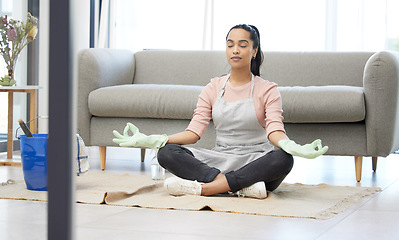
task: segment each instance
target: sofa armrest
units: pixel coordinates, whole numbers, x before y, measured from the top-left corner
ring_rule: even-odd
[[[366,120],[367,146],[367,152],[368,156],[386,156],[399,149],[399,53],[383,51],[384,52],[378,52],[371,56],[365,67],[363,80],[366,105]]]
[[[78,132],[88,146],[90,144],[90,123],[91,115],[88,106],[88,97],[90,92],[94,90],[102,87],[133,83],[134,72],[135,68],[134,53],[128,50],[106,49],[92,49],[85,49],[79,52],[78,57],[78,99],[77,120]]]

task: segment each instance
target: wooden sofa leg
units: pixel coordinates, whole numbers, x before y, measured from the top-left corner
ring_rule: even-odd
[[[144,162],[145,158],[146,149],[145,148],[141,148],[141,162]]]
[[[100,164],[101,170],[103,170],[104,172],[106,165],[106,146],[100,146],[99,149],[100,160]]]
[[[361,181],[362,167],[362,163],[363,157],[361,156],[355,156],[355,164],[356,178],[357,182],[360,182]]]
[[[375,173],[377,169],[377,158],[379,157],[372,157],[372,168]]]

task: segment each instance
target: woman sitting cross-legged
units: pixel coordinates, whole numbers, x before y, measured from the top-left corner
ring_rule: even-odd
[[[293,155],[309,158],[314,158],[323,154],[327,151],[328,147],[322,147],[320,139],[302,146],[289,139],[285,131],[283,122],[281,97],[276,84],[261,78],[259,70],[263,60],[263,56],[260,46],[260,35],[258,30],[255,26],[243,24],[234,26],[228,33],[226,39],[226,56],[231,69],[231,73],[221,77],[213,78],[206,86],[200,95],[192,120],[185,131],[168,136],[164,135],[147,135],[140,133],[134,125],[129,123],[125,129],[124,136],[114,131],[116,138],[113,140],[123,146],[159,148],[158,157],[160,165],[176,176],[165,180],[164,187],[171,195],[178,196],[188,194],[208,196],[228,192],[242,196],[262,199],[267,197],[267,191],[273,191],[279,186],[292,169],[293,165]],[[196,143],[204,133],[211,119],[213,120],[216,132],[216,145],[213,149],[193,148],[185,147],[184,145]],[[126,134],[129,130],[133,132],[133,137]]]

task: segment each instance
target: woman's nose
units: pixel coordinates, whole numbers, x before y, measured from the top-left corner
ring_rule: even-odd
[[[233,54],[238,54],[239,52],[239,51],[238,47],[234,47],[233,52]]]

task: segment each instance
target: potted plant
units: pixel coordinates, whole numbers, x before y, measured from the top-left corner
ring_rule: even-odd
[[[8,19],[7,16],[0,17],[0,34],[1,38],[0,45],[0,52],[6,64],[8,72],[5,76],[0,78],[0,85],[5,86],[13,86],[16,82],[14,78],[14,72],[17,60],[19,55],[25,46],[29,43],[34,40],[36,36],[38,31],[37,27],[37,23],[38,19],[34,17],[28,12],[26,22],[21,21],[12,19]]]

